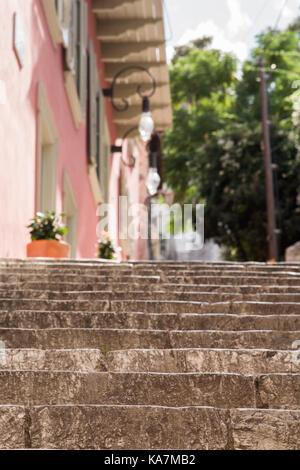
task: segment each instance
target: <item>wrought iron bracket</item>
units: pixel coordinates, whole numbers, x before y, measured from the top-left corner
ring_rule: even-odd
[[[156,80],[150,71],[144,67],[137,65],[135,66],[129,66],[124,68],[118,72],[115,76],[112,81],[111,87],[102,89],[103,95],[107,98],[111,98],[112,105],[115,110],[119,112],[125,112],[129,107],[128,99],[122,98],[123,104],[124,105],[118,106],[115,101],[115,87],[119,78],[123,74],[127,72],[133,70],[145,72],[149,76],[152,81],[152,88],[150,93],[143,93],[142,89],[144,85],[137,85],[137,91],[138,95],[144,100],[144,98],[149,98],[153,96],[156,90],[157,86]]]

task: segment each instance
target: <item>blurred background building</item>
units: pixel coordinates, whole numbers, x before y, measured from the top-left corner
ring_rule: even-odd
[[[142,100],[137,90],[150,94],[152,85],[148,71],[155,79],[156,89],[150,101],[155,130],[161,134],[171,123],[169,76],[166,61],[162,0],[2,0],[0,4],[1,29],[0,40],[0,257],[24,257],[29,236],[27,224],[37,211],[55,210],[59,213],[64,212],[68,231],[66,239],[71,245],[72,257],[91,258],[96,256],[96,228],[98,223],[97,208],[106,201],[112,203],[114,223],[117,229],[120,215],[119,195],[129,196],[129,203],[144,203],[147,197],[146,180],[148,169],[148,159],[146,145],[140,138],[137,130],[142,111]],[[116,245],[122,248],[122,259],[145,259],[147,255],[147,240],[121,241],[117,236]],[[110,91],[116,77],[112,96]]]

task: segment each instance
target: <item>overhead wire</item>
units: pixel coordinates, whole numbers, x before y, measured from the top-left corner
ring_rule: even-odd
[[[284,0],[283,4],[281,8],[278,16],[275,22],[275,24],[273,28],[273,30],[276,30],[278,27],[284,10],[287,5],[287,4],[289,0]]]
[[[270,1],[271,0],[265,0],[265,1],[262,8],[258,11],[257,15],[254,17],[253,21],[253,25],[246,33],[243,37],[243,41],[244,40],[248,37],[250,33],[253,29],[254,25],[257,25],[257,23],[260,17],[265,9],[267,5]]]

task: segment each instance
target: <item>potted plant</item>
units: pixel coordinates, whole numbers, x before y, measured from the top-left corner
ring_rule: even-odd
[[[104,229],[101,234],[101,238],[99,239],[98,258],[102,259],[111,260],[115,259],[115,251],[114,249],[108,233]]]
[[[67,229],[64,224],[60,223],[59,216],[56,215],[55,211],[48,211],[45,213],[37,212],[36,216],[33,218],[31,223],[26,227],[30,229],[31,243],[27,244],[27,257],[36,258],[36,257],[47,258],[69,258],[70,254],[70,245],[60,239],[62,236],[67,233]],[[62,217],[66,214],[61,214],[60,217]]]

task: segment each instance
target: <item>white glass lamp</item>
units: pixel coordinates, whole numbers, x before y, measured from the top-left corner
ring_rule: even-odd
[[[150,166],[148,173],[146,181],[146,185],[148,192],[150,196],[154,196],[157,192],[161,179],[158,173],[156,168],[151,168]]]
[[[142,114],[139,125],[139,130],[141,137],[144,142],[148,142],[150,139],[154,128],[154,124],[153,120],[151,116],[150,107],[150,103],[148,97],[144,97],[143,100]]]

